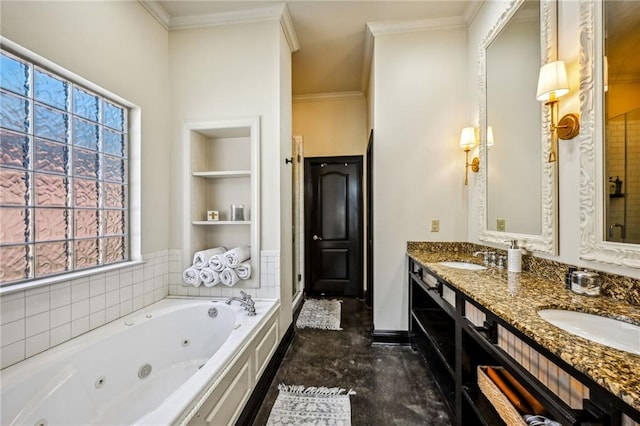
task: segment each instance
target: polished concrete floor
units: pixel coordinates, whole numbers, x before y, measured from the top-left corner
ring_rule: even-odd
[[[294,338],[271,385],[255,420],[253,425],[265,425],[278,393],[277,386],[281,383],[292,385],[338,387],[355,390],[356,394],[350,397],[352,425],[451,425],[446,408],[422,357],[407,346],[395,346],[371,345],[370,335],[372,328],[371,311],[367,309],[362,301],[351,298],[343,298],[341,322],[342,331],[296,329]]]

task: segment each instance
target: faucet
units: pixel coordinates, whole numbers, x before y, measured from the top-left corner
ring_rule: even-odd
[[[224,302],[228,305],[230,305],[232,301],[238,301],[242,307],[246,310],[248,316],[256,316],[255,303],[252,299],[251,296],[243,291],[240,291],[242,298],[236,297],[231,297]]]
[[[489,252],[487,251],[477,251],[479,252],[474,252],[473,255],[475,257],[482,255],[483,257],[483,263],[486,267],[488,265],[489,261]]]

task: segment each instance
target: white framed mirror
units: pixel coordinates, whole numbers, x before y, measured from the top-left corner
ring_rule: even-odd
[[[637,54],[637,44],[640,39],[640,4],[633,2],[621,2],[580,0],[580,84],[581,118],[582,126],[580,142],[580,258],[585,260],[640,269],[640,206],[640,169],[630,161],[637,155],[630,149],[638,150],[638,133],[640,126],[640,61]],[[635,133],[635,141],[627,140]],[[627,54],[630,47],[633,54]]]
[[[516,238],[527,250],[557,255],[557,163],[548,163],[550,139],[548,110],[536,98],[536,87],[540,66],[556,59],[557,5],[555,0],[513,0],[483,40],[479,57],[480,103],[479,131],[480,141],[479,153],[481,165],[478,177],[480,233],[478,238],[484,242],[502,245]],[[486,144],[489,127],[493,137],[489,139],[493,144]]]

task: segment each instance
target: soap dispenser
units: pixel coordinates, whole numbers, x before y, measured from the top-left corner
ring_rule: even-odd
[[[514,272],[518,273],[521,272],[522,264],[522,251],[518,245],[518,241],[514,239],[515,240],[511,240],[511,245],[508,251],[508,272]]]

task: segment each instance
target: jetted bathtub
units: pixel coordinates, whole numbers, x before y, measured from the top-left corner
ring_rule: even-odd
[[[221,379],[225,369],[251,340],[267,319],[272,318],[277,308],[277,301],[255,301],[257,316],[249,317],[236,301],[227,306],[222,299],[200,299],[166,298],[156,303],[5,369],[1,373],[1,425],[127,425],[131,424],[160,425],[187,422]]]

